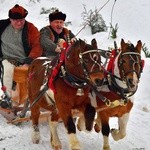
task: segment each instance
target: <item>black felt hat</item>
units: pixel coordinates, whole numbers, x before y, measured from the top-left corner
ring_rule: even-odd
[[[51,22],[55,20],[61,20],[65,21],[66,17],[66,14],[65,14],[58,10],[56,10],[52,13],[51,14],[50,12],[49,19]]]

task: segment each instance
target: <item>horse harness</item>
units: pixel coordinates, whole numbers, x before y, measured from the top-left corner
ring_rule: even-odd
[[[61,65],[59,72],[55,77],[53,80],[55,80],[59,77],[63,78],[66,83],[72,87],[77,88],[77,95],[81,96],[84,95],[83,90],[84,87],[90,86],[90,87],[96,94],[106,105],[107,106],[112,108],[120,105],[122,106],[126,106],[128,102],[130,96],[131,96],[137,91],[135,91],[131,93],[128,92],[128,89],[124,89],[119,86],[116,82],[115,79],[118,79],[124,82],[126,81],[118,77],[113,74],[112,73],[105,70],[107,72],[106,81],[104,84],[107,84],[110,90],[114,91],[115,93],[117,90],[117,94],[119,94],[122,98],[118,100],[116,100],[112,102],[97,91],[97,87],[92,84],[90,80],[89,73],[90,73],[87,68],[86,65],[85,60],[84,62],[83,56],[86,54],[96,53],[97,52],[103,54],[103,57],[108,58],[108,52],[110,56],[110,52],[106,51],[106,55],[105,52],[102,50],[99,49],[95,50],[89,50],[85,52],[79,53],[79,61],[82,67],[84,74],[85,79],[84,80],[79,78],[76,76],[70,73],[65,66],[64,60],[63,63],[62,60],[58,59],[57,63],[55,65],[57,66],[60,60],[62,64]],[[119,65],[120,67],[123,63],[122,59],[125,55],[129,55],[131,60],[132,60],[132,65],[134,66],[139,63],[139,59],[135,60],[134,60],[133,56],[136,56],[136,59],[139,55],[140,57],[140,54],[135,52],[126,52],[122,54],[121,55],[121,62],[120,60]],[[49,78],[49,69],[55,66],[51,66],[50,62],[46,64],[45,65],[45,70],[44,81],[43,85],[47,85]],[[125,73],[124,69],[122,66],[122,71],[124,75],[124,79],[127,74],[131,72],[136,72],[136,73],[140,79],[140,74],[137,73],[135,69],[131,70],[130,71]],[[102,67],[100,63],[97,60],[93,59],[94,64],[99,65],[99,67]],[[142,72],[142,69],[141,70]]]
[[[115,100],[112,102],[101,94],[102,93],[98,92],[96,88],[92,88],[93,90],[100,99],[104,102],[107,107],[112,108],[119,106],[126,106],[129,100],[129,96],[130,97],[135,94],[136,90],[132,92],[129,92],[128,88],[125,88],[125,89],[121,87],[117,84],[116,79],[120,80],[121,81],[126,83],[127,85],[126,79],[126,75],[132,72],[135,72],[137,75],[139,80],[142,70],[142,66],[141,55],[139,53],[135,52],[123,52],[125,53],[121,53],[119,64],[118,63],[119,67],[123,70],[121,70],[123,74],[123,78],[119,77],[115,75],[114,75],[112,70],[108,71],[105,70],[107,75],[106,76],[105,81],[103,85],[107,85],[110,91],[112,91],[120,95],[122,97],[119,99]],[[127,72],[124,71],[126,70],[122,66],[124,62],[123,61],[123,57],[126,56],[127,54],[130,58],[129,63],[130,61],[130,66],[133,66],[133,69],[132,69]],[[139,73],[135,70],[135,66],[136,64],[140,64],[140,71]],[[104,108],[96,111],[103,111],[101,110],[106,109],[108,108]],[[116,49],[115,49],[116,51],[118,50]],[[117,56],[112,56],[115,57]],[[140,59],[139,57],[140,55]],[[92,92],[91,93],[92,95]]]
[[[60,77],[62,77],[66,83],[72,87],[77,88],[77,95],[80,96],[84,95],[83,88],[89,86],[94,86],[91,81],[89,74],[93,71],[93,67],[94,65],[98,65],[100,70],[101,68],[101,62],[98,62],[98,58],[96,58],[94,59],[91,55],[91,53],[98,53],[101,51],[99,50],[89,50],[85,52],[80,52],[79,55],[79,64],[81,65],[84,75],[84,79],[80,79],[80,78],[70,73],[65,66],[66,65],[62,65],[61,68]],[[87,68],[86,62],[85,61],[83,57],[84,55],[88,54],[89,54],[92,61],[93,61],[93,65],[91,69],[90,68],[90,72]]]
[[[87,54],[95,53],[99,53],[101,51],[99,50],[89,50],[85,52],[80,52],[79,55],[79,64],[81,65],[84,75],[84,79],[82,79],[73,74],[68,71],[65,65],[65,59],[68,59],[65,57],[69,57],[67,54],[69,47],[65,49],[64,49],[62,53],[59,54],[59,58],[57,60],[52,66],[51,62],[52,63],[51,61],[46,61],[43,65],[45,69],[44,78],[42,87],[47,86],[51,88],[55,93],[55,90],[53,84],[53,83],[58,77],[63,78],[64,82],[70,86],[77,89],[77,91],[76,95],[80,96],[84,95],[83,87],[84,88],[88,86],[94,86],[91,81],[89,75],[92,71],[92,67],[89,72],[89,70],[88,70],[84,59],[83,56]],[[90,54],[90,58],[92,59],[93,63],[93,65],[98,65],[101,70],[101,62],[98,62],[98,58],[96,56],[92,55],[94,56],[93,57]],[[97,58],[93,58],[94,57],[96,57]],[[54,71],[54,76],[53,74]]]

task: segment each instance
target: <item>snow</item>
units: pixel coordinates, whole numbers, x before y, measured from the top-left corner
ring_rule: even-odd
[[[141,78],[138,89],[135,95],[134,107],[131,111],[131,113],[127,128],[127,134],[125,138],[117,142],[113,140],[110,135],[110,145],[112,150],[150,150],[149,139],[150,141],[150,105],[149,101],[150,97],[150,87],[149,83],[150,79],[150,58],[145,58],[143,53],[142,55],[145,62],[145,66]],[[48,15],[40,15],[40,11],[41,7],[49,8],[52,7],[56,7],[67,14],[67,21],[71,21],[73,23],[69,27],[75,34],[79,32],[82,27],[81,25],[83,22],[81,18],[81,14],[83,10],[83,4],[86,4],[87,10],[91,9],[93,10],[96,8],[100,9],[107,0],[96,0],[93,2],[85,0],[80,1],[78,0],[42,0],[36,3],[30,2],[27,0],[11,0],[13,1],[5,0],[0,0],[0,19],[7,18],[8,10],[12,7],[17,3],[25,7],[29,11],[29,15],[27,16],[27,20],[32,22],[40,29],[48,24]],[[138,0],[124,1],[118,0],[114,6],[112,22],[114,26],[117,22],[119,27],[118,32],[118,37],[116,40],[119,47],[121,39],[122,38],[126,41],[130,40],[134,45],[139,40],[146,44],[147,48],[150,49],[149,37],[150,33],[149,27],[150,21],[150,17],[148,16],[150,13],[150,4],[149,0]],[[48,123],[40,123],[41,136],[41,140],[39,144],[33,144],[31,140],[31,122],[26,122],[18,126],[6,123],[8,122],[4,117],[0,115],[0,150],[51,150],[52,148],[49,142],[50,140],[49,130]],[[98,150],[102,149],[102,137],[101,133],[96,133],[93,131],[89,133],[81,132],[77,131],[77,135],[80,140],[83,150]],[[98,42],[99,48],[108,49],[108,47],[113,47],[113,40],[108,38],[109,33],[98,33],[92,36],[88,27],[85,27],[77,36],[77,38],[86,39],[89,43],[94,37]],[[107,25],[109,25],[111,18],[111,12],[114,1],[110,0],[104,8],[100,12],[105,20]],[[68,141],[66,131],[62,123],[60,123],[58,130],[61,142],[62,142],[63,150],[69,150]],[[111,118],[110,123],[111,128],[116,127],[117,125],[117,118]]]

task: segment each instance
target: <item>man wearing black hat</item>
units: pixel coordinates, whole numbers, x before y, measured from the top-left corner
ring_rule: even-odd
[[[61,52],[61,49],[64,41],[65,41],[70,44],[70,43],[75,41],[75,36],[71,31],[64,27],[64,22],[66,18],[66,14],[65,14],[58,10],[53,11],[55,12],[49,14],[49,19],[50,25],[49,25],[45,27],[40,30],[41,35],[40,40],[43,49],[44,55],[45,56],[50,56],[52,58],[56,56],[57,54]]]
[[[16,4],[14,7],[9,10],[8,14],[9,18],[8,19],[0,20],[0,67],[4,66],[2,67],[5,69],[1,69],[1,73],[2,79],[1,77],[2,82],[6,88],[7,90],[8,96],[11,98],[12,85],[13,81],[14,68],[21,65],[22,66],[27,67],[29,63],[30,64],[32,60],[42,55],[42,49],[40,45],[40,33],[36,27],[31,23],[25,20],[26,15],[27,17],[28,11],[24,8]],[[5,105],[4,105],[7,99],[4,96],[4,100],[0,98],[0,106],[2,107],[9,106],[9,103]]]

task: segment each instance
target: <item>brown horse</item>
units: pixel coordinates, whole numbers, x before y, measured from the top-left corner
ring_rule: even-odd
[[[53,149],[58,150],[62,148],[61,143],[58,137],[57,130],[58,121],[59,117],[62,119],[67,130],[71,149],[74,150],[78,150],[81,148],[78,140],[76,136],[76,128],[73,120],[73,116],[72,111],[77,109],[85,118],[85,125],[86,130],[91,130],[93,126],[93,123],[95,115],[95,108],[91,106],[88,96],[91,86],[100,86],[103,80],[104,76],[104,72],[101,66],[101,57],[100,52],[97,48],[97,44],[95,39],[93,39],[90,45],[81,40],[76,41],[73,45],[66,49],[65,59],[63,63],[59,66],[60,62],[56,62],[58,64],[52,67],[49,58],[39,58],[32,62],[29,68],[29,83],[28,81],[29,88],[28,88],[30,104],[34,103],[34,101],[38,96],[40,92],[47,83],[49,88],[48,88],[44,95],[31,108],[31,116],[33,128],[33,133],[32,139],[33,143],[39,143],[40,138],[40,134],[38,124],[38,120],[40,113],[40,107],[51,111],[51,118],[49,122],[50,126],[51,134],[51,142]],[[60,67],[60,71],[53,69],[50,68],[58,68]],[[90,120],[90,122],[87,121]]]
[[[125,137],[126,135],[126,129],[129,117],[129,115],[133,105],[133,96],[136,91],[138,87],[139,80],[142,69],[141,52],[142,44],[140,40],[138,41],[136,46],[134,48],[134,45],[130,43],[125,43],[123,39],[121,41],[121,50],[117,49],[112,51],[107,68],[106,79],[105,77],[104,85],[99,88],[99,92],[98,93],[95,89],[90,95],[91,99],[92,100],[94,105],[92,106],[96,107],[97,113],[97,117],[95,126],[95,131],[98,132],[101,130],[103,135],[103,150],[110,150],[109,141],[108,137],[110,132],[112,136],[115,141],[119,140]],[[118,129],[111,129],[110,131],[109,121],[110,117],[118,117]],[[80,118],[79,120],[79,124],[81,122]]]

